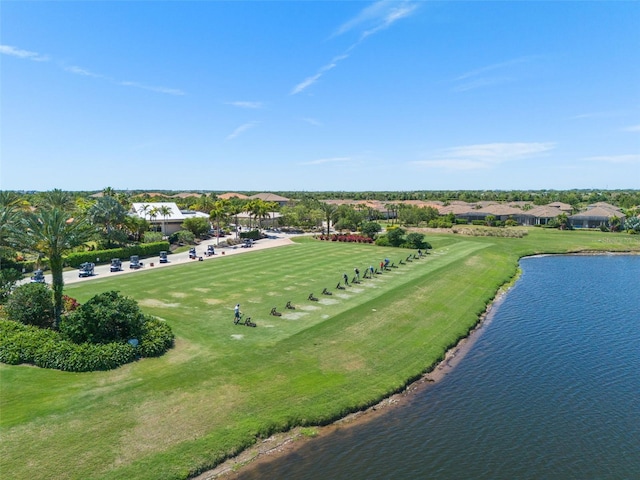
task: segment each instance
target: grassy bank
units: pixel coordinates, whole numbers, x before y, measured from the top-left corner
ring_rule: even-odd
[[[445,352],[472,328],[500,286],[514,276],[521,255],[586,251],[640,251],[640,238],[591,232],[564,232],[533,229],[523,238],[500,238],[447,235],[428,235],[435,250],[426,258],[397,265],[410,252],[359,244],[342,244],[304,239],[290,246],[154,270],[113,278],[105,278],[68,286],[66,292],[83,302],[98,292],[115,289],[138,300],[144,311],[167,320],[177,336],[176,347],[162,358],[144,360],[110,372],[74,374],[22,366],[0,365],[1,384],[0,405],[1,458],[0,473],[14,479],[67,478],[135,479],[184,478],[211,467],[269,434],[298,425],[326,424],[346,414],[372,404],[403,387],[441,359]],[[341,291],[335,288],[345,271],[351,278],[354,267],[374,266],[387,256],[399,267]],[[258,325],[257,329],[232,324],[233,307],[237,302]],[[268,315],[274,305],[282,317]],[[306,299],[312,291],[319,302]],[[285,310],[287,300],[297,309]],[[320,294],[325,286],[333,295]]]

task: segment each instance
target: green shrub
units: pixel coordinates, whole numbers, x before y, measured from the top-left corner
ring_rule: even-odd
[[[160,242],[163,240],[164,234],[160,232],[155,232],[149,231],[144,233],[143,239],[143,243],[146,244]]]
[[[256,230],[250,230],[252,231],[245,232],[241,232],[240,234],[240,238],[245,239],[251,239],[255,241],[260,239],[261,235],[260,231]]]
[[[179,230],[170,236],[170,242],[173,244],[193,244],[195,241],[195,237],[193,233],[187,230]]]
[[[386,247],[390,246],[389,240],[388,239],[386,235],[381,235],[377,237],[375,241],[375,245],[380,246]]]
[[[0,271],[0,304],[5,304],[7,301],[11,292],[15,286],[18,281],[22,278],[22,273],[18,270],[14,268],[2,268]]]
[[[157,318],[147,315],[144,322],[138,344],[137,351],[138,355],[144,357],[152,357],[159,356],[163,354],[174,345],[174,335],[169,325]]]
[[[145,319],[136,302],[132,298],[121,296],[117,291],[107,291],[93,297],[74,311],[65,316],[60,323],[59,329],[67,338],[76,343],[107,343],[115,341],[126,341],[140,336]]]
[[[0,362],[14,365],[26,363],[42,367],[74,372],[82,372],[114,369],[141,357],[161,355],[173,346],[173,334],[169,326],[163,322],[152,317],[146,317],[145,326],[142,330],[140,344],[137,348],[128,343],[111,342],[106,344],[74,343],[66,339],[59,332],[21,324],[10,320],[0,320]]]
[[[7,314],[9,319],[28,325],[33,325],[46,328],[52,327],[54,320],[54,309],[52,292],[46,284],[38,283],[28,283],[17,287],[9,297],[7,301],[6,308]]]

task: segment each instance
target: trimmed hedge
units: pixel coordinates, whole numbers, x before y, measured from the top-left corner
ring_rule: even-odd
[[[169,251],[170,245],[168,241],[162,241],[146,244],[142,244],[114,249],[104,250],[97,250],[81,252],[75,252],[70,254],[65,257],[65,265],[71,267],[78,268],[83,262],[90,262],[98,264],[108,264],[112,258],[128,259],[131,255],[138,255],[141,257],[146,257],[158,255],[160,251]],[[97,261],[98,257],[101,260]]]
[[[245,239],[250,239],[256,241],[262,238],[261,232],[258,230],[250,230],[252,231],[245,232],[241,232],[240,234],[240,238]]]
[[[83,372],[113,369],[142,357],[160,356],[174,345],[174,336],[169,326],[155,318],[149,317],[137,348],[127,343],[89,344],[90,343],[77,344],[64,339],[60,333],[53,330],[24,325],[11,320],[0,320],[0,362],[15,365],[26,363],[41,367],[73,372]]]

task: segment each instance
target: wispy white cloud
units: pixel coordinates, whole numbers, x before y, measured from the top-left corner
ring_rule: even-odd
[[[290,95],[294,95],[301,92],[318,81],[326,72],[336,67],[339,62],[349,57],[347,53],[336,57],[329,63],[320,68],[320,70],[314,75],[308,77],[293,88]]]
[[[640,164],[640,154],[624,154],[622,155],[611,155],[597,156],[587,157],[582,160],[588,161],[615,164]]]
[[[154,92],[180,96],[185,95],[185,92],[181,90],[160,86],[151,86],[142,84],[137,82],[127,81],[118,82],[119,85],[131,87],[138,88]]]
[[[260,123],[256,121],[252,121],[239,126],[229,135],[227,136],[227,140],[232,140],[236,138],[243,133],[259,124]]]
[[[451,170],[466,170],[491,168],[505,162],[519,160],[545,153],[555,148],[555,143],[531,142],[533,143],[493,143],[462,146],[445,149],[430,156],[429,158],[411,163],[418,166],[438,168],[445,168]]]
[[[410,15],[415,11],[418,6],[417,2],[381,0],[363,9],[353,18],[344,23],[333,33],[332,37],[339,36],[351,31],[356,30],[360,32],[360,38],[363,38],[383,29],[387,28],[397,21]]]
[[[58,67],[70,73],[87,77],[98,78],[107,80],[122,86],[133,87],[164,94],[184,96],[185,92],[179,89],[171,88],[160,86],[151,86],[131,81],[117,81],[107,76],[95,73],[78,66],[65,66],[58,63]],[[20,49],[9,45],[0,45],[0,54],[3,54],[34,61],[50,61],[49,57],[38,53]]]
[[[104,78],[102,75],[91,72],[83,68],[76,66],[71,66],[69,67],[64,67],[65,71],[79,75],[84,76],[98,78]]]
[[[352,157],[333,157],[331,158],[324,158],[300,163],[300,165],[320,165],[330,163],[347,163],[352,161]]]
[[[325,73],[334,68],[342,61],[348,58],[352,50],[357,46],[366,38],[378,32],[386,29],[398,21],[411,15],[418,9],[418,2],[412,1],[399,1],[381,0],[369,6],[361,11],[357,16],[340,26],[332,36],[333,37],[341,35],[351,31],[359,31],[359,39],[354,43],[341,54],[333,58],[330,62],[319,69],[317,73],[306,78],[301,82],[295,85],[289,94],[295,95],[305,90],[318,81]]]
[[[624,131],[631,132],[640,132],[640,124],[636,125],[635,125],[624,128]]]
[[[569,117],[572,120],[595,119],[602,118],[609,118],[618,117],[625,114],[622,110],[618,111],[611,111],[589,112],[585,113],[576,115]]]
[[[311,125],[316,126],[321,126],[323,125],[321,122],[314,118],[310,118],[309,117],[305,118],[302,118],[302,120]]]
[[[489,65],[466,72],[453,79],[455,85],[453,89],[460,92],[481,88],[494,86],[511,82],[516,80],[517,78],[514,72],[516,66],[527,64],[539,58],[539,56],[525,56]]]
[[[252,109],[259,109],[263,107],[263,102],[257,101],[235,101],[231,102],[226,102],[226,104],[237,107],[241,108]]]
[[[0,45],[0,53],[3,54],[34,61],[47,61],[50,59],[46,56],[38,53],[20,49],[12,46],[6,45]]]

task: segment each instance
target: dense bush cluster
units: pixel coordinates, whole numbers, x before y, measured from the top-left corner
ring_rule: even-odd
[[[125,342],[130,339],[139,337],[146,317],[139,309],[138,305],[133,299],[119,295],[117,291],[108,291],[95,296],[74,311],[67,314],[61,319],[59,327],[61,333],[76,344],[86,342],[95,343]]]
[[[353,234],[343,235],[339,234],[335,234],[327,235],[323,234],[316,237],[321,240],[337,242],[358,243],[373,243],[373,239],[365,236]]]
[[[52,293],[47,285],[40,283],[27,283],[17,288],[9,297],[7,301],[6,308],[7,315],[9,319],[27,325],[32,325],[44,328],[49,328],[53,325],[54,319],[54,307]]]
[[[111,258],[128,258],[133,255],[138,255],[142,257],[146,257],[156,255],[161,251],[167,251],[171,248],[167,241],[160,241],[162,242],[148,243],[115,249],[103,250],[96,250],[84,252],[74,252],[65,257],[65,264],[72,267],[77,268],[84,262],[103,263],[109,263]],[[96,261],[99,257],[100,261]]]
[[[25,324],[12,320],[13,310],[8,311],[8,320],[0,320],[0,362],[11,364],[29,363],[41,367],[77,372],[113,369],[142,357],[160,356],[174,345],[174,336],[169,326],[161,320],[141,313],[135,301],[112,291],[98,295],[79,307],[74,299],[67,297],[64,304],[69,306],[68,314],[62,317],[59,331]],[[21,295],[46,293],[50,305],[52,292],[43,284],[26,284],[16,290]],[[132,339],[137,339],[137,346],[128,340]],[[34,310],[30,309],[31,314],[35,316]]]

